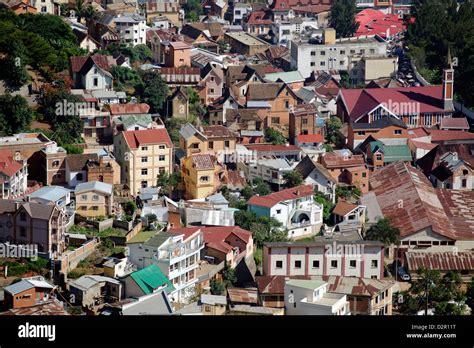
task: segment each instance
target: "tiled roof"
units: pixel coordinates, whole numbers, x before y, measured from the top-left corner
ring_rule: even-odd
[[[89,161],[98,160],[98,154],[96,153],[91,153],[87,154],[71,154],[67,155],[66,162],[67,160],[67,165],[70,171],[75,172],[86,170],[86,165]]]
[[[469,165],[474,168],[474,144],[461,144],[439,145],[432,144],[435,148],[434,148],[424,156],[416,162],[417,166],[426,174],[424,175],[430,175],[432,170],[434,170],[442,161],[442,157],[449,153],[456,154],[458,159],[464,161]]]
[[[474,240],[474,192],[439,189],[434,188],[422,172],[401,161],[390,164],[372,173],[369,182],[371,193],[375,194],[377,203],[383,215],[391,220],[392,225],[400,229],[400,236],[404,238],[429,228],[435,233],[453,240]]]
[[[280,91],[284,88],[285,84],[283,83],[249,83],[246,96],[247,97],[247,101],[252,100],[274,100],[279,95]]]
[[[0,173],[3,173],[5,176],[10,177],[14,176],[15,174],[23,168],[23,164],[21,162],[14,160],[13,154],[10,151],[6,150],[0,150]]]
[[[245,146],[248,150],[260,152],[289,152],[302,151],[300,150],[302,149],[297,146],[293,145],[283,145],[263,144],[245,144]]]
[[[406,27],[403,20],[396,14],[387,14],[383,12],[372,9],[366,9],[356,14],[355,19],[359,26],[354,36],[369,35],[378,35],[384,38],[387,36],[387,30],[390,37],[405,30]]]
[[[309,134],[305,135],[299,135],[296,137],[297,141],[299,144],[306,143],[323,143],[324,141],[324,137],[320,134]]]
[[[339,200],[333,210],[332,213],[336,215],[343,216],[344,216],[349,213],[353,210],[358,207],[358,205],[347,202],[343,200]]]
[[[229,129],[227,127],[220,125],[215,125],[211,126],[204,126],[203,129],[203,133],[209,138],[223,138],[221,137],[228,138],[233,138],[237,137],[237,135]]]
[[[342,156],[334,152],[330,152],[323,155],[323,165],[327,168],[347,168],[353,166],[365,166],[365,160],[363,155],[354,155]]]
[[[320,174],[322,174],[325,178],[325,179],[334,183],[336,183],[336,181],[332,176],[330,172],[323,166],[319,163],[313,160],[310,156],[307,156],[302,159],[294,169],[296,171],[300,172],[301,176],[302,174],[303,179],[306,179],[311,173],[315,168]]]
[[[140,103],[136,104],[112,104],[109,106],[111,115],[133,114],[146,114],[149,112],[150,108],[149,104],[144,103]]]
[[[89,60],[89,64],[95,63],[98,67],[107,71],[115,64],[115,62],[112,56],[108,55],[95,54],[91,56],[78,56],[70,57],[71,70],[76,73],[80,72],[84,67]]]
[[[166,144],[172,148],[173,144],[166,129],[146,129],[148,130],[124,131],[123,135],[130,149],[137,149],[139,146],[144,145],[160,144],[162,143]]]
[[[314,190],[312,185],[301,185],[296,187],[287,189],[264,196],[252,196],[248,202],[249,205],[253,205],[265,207],[270,208],[281,202],[292,200],[299,198],[310,196],[314,195]]]
[[[194,166],[198,169],[213,169],[215,161],[213,156],[209,154],[196,154],[191,156],[192,161]]]

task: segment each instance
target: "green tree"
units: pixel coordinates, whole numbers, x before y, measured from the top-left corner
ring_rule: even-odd
[[[336,144],[338,137],[338,132],[340,128],[341,130],[342,124],[341,120],[337,117],[336,116],[332,116],[326,123],[327,139],[330,143],[335,144]]]
[[[303,178],[300,172],[292,170],[283,174],[283,178],[285,181],[285,187],[289,188],[301,185],[303,182]]]
[[[150,105],[150,111],[153,113],[158,113],[163,107],[165,103],[169,90],[168,86],[158,73],[153,71],[148,71],[143,75],[143,80],[144,86],[141,95],[144,102]]]
[[[192,22],[194,22],[198,21],[199,17],[203,12],[203,10],[202,5],[200,0],[187,0],[182,6],[183,10],[184,8],[186,18]]]
[[[270,185],[266,182],[260,177],[256,177],[252,182],[254,194],[258,194],[260,196],[265,196],[271,194],[272,192]]]
[[[237,277],[235,269],[231,268],[230,268],[226,263],[222,274],[223,276],[224,283],[227,289],[227,287],[230,287],[235,286],[235,285],[237,282]]]
[[[466,303],[471,309],[471,315],[474,315],[474,276],[473,278],[472,276],[471,281],[467,287],[466,296]]]
[[[283,134],[276,130],[272,128],[267,128],[265,131],[265,141],[269,142],[275,145],[282,145],[287,143],[287,139],[283,136]]]
[[[265,216],[259,216],[258,218],[254,212],[246,211],[238,211],[234,213],[235,225],[252,232],[255,244],[259,247],[263,246],[263,242],[268,242],[287,241],[287,231],[282,228],[282,224],[277,220],[273,218]]]
[[[170,174],[167,172],[163,172],[158,175],[157,180],[157,185],[160,189],[160,194],[164,195],[165,194],[171,197],[173,192],[178,186],[181,181],[181,176],[179,172],[175,172]]]
[[[378,220],[376,224],[370,227],[367,231],[365,235],[365,240],[374,240],[383,242],[385,246],[389,246],[393,244],[397,244],[399,240],[400,232],[398,228],[392,226],[390,222],[389,218],[383,218]]]
[[[26,131],[34,117],[34,112],[29,108],[26,99],[18,95],[13,96],[9,94],[0,95],[0,134],[4,135],[12,135],[16,133]]]
[[[336,31],[337,37],[349,37],[353,35],[357,30],[359,26],[355,19],[355,15],[357,14],[357,8],[355,0],[334,0],[331,7],[330,19],[329,23],[331,28],[334,28]]]
[[[330,200],[326,198],[323,193],[320,192],[315,189],[314,201],[317,203],[321,204],[323,207],[323,219],[324,219],[326,223],[330,218],[331,212],[334,206]]]
[[[225,294],[225,285],[222,281],[218,281],[214,279],[210,281],[210,290],[212,295],[221,295]]]

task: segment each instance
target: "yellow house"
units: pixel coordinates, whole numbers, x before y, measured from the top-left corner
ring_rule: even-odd
[[[237,140],[237,134],[233,132],[226,127],[221,125],[205,126],[198,129],[191,124],[186,124],[180,131],[180,148],[186,152],[186,156],[188,157],[194,154],[211,154],[216,155],[225,154],[231,154],[235,152]]]
[[[112,215],[113,211],[113,186],[104,182],[96,181],[91,181],[78,184],[75,189],[76,205],[76,214],[86,217],[97,217],[102,216],[106,217]]]
[[[157,176],[162,172],[172,173],[172,169],[173,157],[172,153],[173,149],[173,144],[166,129],[160,128],[158,129],[151,129],[131,131],[124,131],[117,134],[114,138],[114,154],[121,167],[121,182],[129,186],[132,195],[137,195],[141,188],[156,186]]]
[[[192,199],[205,198],[216,192],[220,185],[225,175],[225,167],[218,163],[215,156],[208,154],[195,154],[184,158],[182,167],[185,192],[185,199]]]

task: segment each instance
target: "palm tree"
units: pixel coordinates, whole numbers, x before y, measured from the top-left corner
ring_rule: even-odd
[[[76,0],[74,7],[75,8],[73,8],[76,14],[78,22],[80,23],[82,18],[84,17],[84,13],[85,9],[84,2],[83,0]]]
[[[289,188],[301,185],[303,183],[303,179],[301,173],[293,170],[294,171],[287,172],[283,174],[283,178],[285,181],[285,186]]]
[[[84,9],[82,14],[85,20],[86,20],[86,24],[89,25],[89,23],[98,19],[99,17],[99,15],[97,11],[90,5]]]

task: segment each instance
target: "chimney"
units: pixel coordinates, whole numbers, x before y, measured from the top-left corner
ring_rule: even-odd
[[[335,29],[331,28],[325,28],[323,32],[323,44],[326,45],[335,44],[336,40],[336,33]]]
[[[448,49],[447,67],[443,71],[443,78],[442,82],[443,92],[443,106],[444,110],[449,111],[454,110],[453,100],[454,88],[454,68],[450,49]]]

